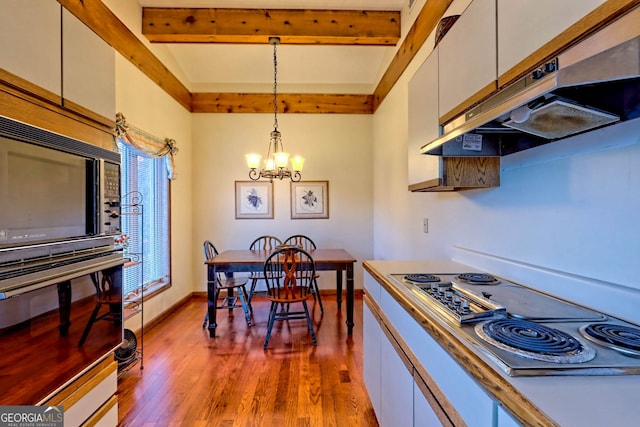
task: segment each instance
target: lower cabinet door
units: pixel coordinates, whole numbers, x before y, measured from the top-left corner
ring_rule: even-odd
[[[500,403],[496,403],[497,407],[497,427],[518,427],[523,426],[519,422],[512,417],[503,407]]]
[[[365,385],[370,399],[375,412],[378,416],[381,412],[381,397],[382,393],[381,388],[381,379],[380,344],[382,333],[381,327],[367,303],[366,298],[363,307],[363,339],[364,369],[363,369]]]
[[[408,361],[397,345],[393,339],[383,334],[381,341],[381,411],[379,415],[379,423],[381,427],[413,426],[413,388],[412,365],[407,366]]]
[[[423,393],[418,382],[422,382],[421,377],[415,373],[414,378],[414,427],[438,427],[443,425],[433,409],[431,405]]]

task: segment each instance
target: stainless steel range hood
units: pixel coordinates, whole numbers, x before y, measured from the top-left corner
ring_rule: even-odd
[[[421,153],[445,156],[503,156],[623,121],[640,118],[640,25],[640,8],[637,8],[592,36],[562,53],[555,59],[546,63],[539,69],[501,90],[488,99],[462,115],[445,124],[442,136],[421,148]]]

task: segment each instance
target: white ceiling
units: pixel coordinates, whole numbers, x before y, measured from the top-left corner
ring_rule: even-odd
[[[278,92],[357,93],[371,94],[375,88],[394,55],[397,47],[365,46],[313,46],[284,44],[277,47],[278,67]],[[270,92],[273,88],[273,47],[269,45],[193,44],[167,44],[166,48],[180,68],[187,81],[183,82],[194,92],[219,91],[244,92]],[[273,9],[277,8],[298,9],[394,10],[402,12],[402,35],[407,32],[405,14],[409,13],[409,0],[202,0],[137,0],[141,7],[200,7]]]

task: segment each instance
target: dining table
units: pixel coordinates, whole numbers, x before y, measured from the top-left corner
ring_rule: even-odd
[[[216,309],[219,290],[216,284],[217,274],[221,272],[229,276],[239,272],[258,272],[263,271],[264,263],[273,250],[226,250],[211,259],[205,261],[207,268],[207,283],[208,317],[209,321],[208,328],[210,338],[215,337],[216,329]],[[343,272],[346,272],[346,304],[347,316],[346,323],[348,335],[352,335],[354,323],[353,317],[354,307],[354,264],[357,260],[344,249],[327,249],[320,248],[308,251],[314,261],[316,271],[336,271],[336,283],[338,312],[341,311],[343,283]]]

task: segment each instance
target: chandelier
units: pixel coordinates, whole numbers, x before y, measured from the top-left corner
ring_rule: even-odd
[[[285,152],[282,143],[281,134],[278,129],[277,112],[277,55],[276,48],[280,41],[280,37],[269,37],[269,43],[273,45],[274,81],[273,91],[274,123],[274,128],[271,132],[269,146],[267,156],[264,161],[264,167],[258,170],[260,166],[261,155],[252,153],[245,155],[248,167],[250,168],[249,174],[250,180],[258,180],[262,178],[271,180],[288,178],[295,182],[300,181],[304,158],[297,156],[291,158],[291,169],[287,168],[289,161],[289,153]]]

